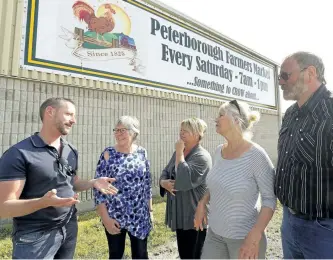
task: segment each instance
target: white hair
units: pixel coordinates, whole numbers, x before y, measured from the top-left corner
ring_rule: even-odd
[[[131,135],[134,135],[133,140],[133,141],[136,140],[136,139],[140,133],[139,126],[140,128],[139,120],[135,117],[126,115],[119,118],[116,125],[124,125],[129,131]]]
[[[308,66],[313,66],[316,68],[317,78],[320,83],[326,84],[325,75],[325,67],[323,62],[321,58],[312,53],[302,51],[294,53],[287,58],[289,58],[295,59],[298,64],[301,70],[310,67]]]

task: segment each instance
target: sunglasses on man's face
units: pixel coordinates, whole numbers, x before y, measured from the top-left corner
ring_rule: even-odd
[[[288,81],[293,72],[289,73],[285,72],[282,71],[278,76],[278,77],[279,82],[282,78],[284,81]],[[308,69],[306,68],[308,67],[304,68],[298,72],[300,73],[305,70]]]
[[[292,73],[282,72],[281,72],[279,76],[278,74],[278,80],[280,81],[282,78],[284,81],[288,81]]]

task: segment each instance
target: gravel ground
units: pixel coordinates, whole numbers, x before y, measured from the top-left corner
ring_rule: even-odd
[[[266,231],[268,246],[266,254],[266,259],[283,259],[282,253],[282,249],[280,235],[280,228],[282,217],[282,208],[278,207],[273,217],[268,226]],[[148,254],[151,259],[179,259],[176,242],[175,240],[170,242],[170,243],[166,245],[160,246]]]
[[[266,231],[267,237],[268,249],[267,247],[266,258],[269,259],[283,259],[282,248],[280,232],[280,228],[282,220],[282,208],[280,205],[276,210],[273,217],[268,226]]]

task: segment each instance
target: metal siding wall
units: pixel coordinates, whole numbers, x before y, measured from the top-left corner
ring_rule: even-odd
[[[180,122],[187,117],[200,116],[208,125],[206,136],[203,141],[203,145],[212,153],[218,144],[222,142],[222,138],[215,133],[215,126],[214,119],[217,113],[218,107],[216,106],[198,104],[193,102],[182,102],[154,97],[140,96],[101,90],[73,87],[0,77],[0,153],[2,153],[10,146],[39,130],[41,126],[39,115],[39,107],[44,100],[50,97],[59,96],[69,97],[74,100],[77,105],[77,122],[68,138],[78,148],[80,155],[80,176],[85,179],[94,177],[95,167],[100,154],[105,147],[114,144],[112,130],[116,121],[120,116],[128,114],[139,118],[141,125],[141,132],[138,143],[146,147],[151,160],[154,185],[158,187],[158,177],[163,167],[167,162],[174,150],[174,144],[178,136]],[[278,127],[277,116],[273,114],[263,113],[262,118],[255,130],[254,139],[268,150],[270,155],[275,158],[276,143]],[[90,193],[82,195],[83,200],[92,198]]]

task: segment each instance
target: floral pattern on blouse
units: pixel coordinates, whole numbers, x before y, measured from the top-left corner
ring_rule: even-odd
[[[120,225],[121,229],[125,229],[134,236],[140,239],[145,239],[148,235],[152,228],[149,209],[149,201],[152,197],[150,166],[146,156],[147,152],[144,148],[138,147],[135,152],[128,154],[117,152],[114,147],[107,147],[101,155],[97,166],[95,178],[104,177],[109,177],[117,179],[112,185],[118,189],[118,193],[115,195],[105,195],[94,188],[94,194],[95,204],[98,205],[102,203],[105,203],[109,216],[117,221]]]

